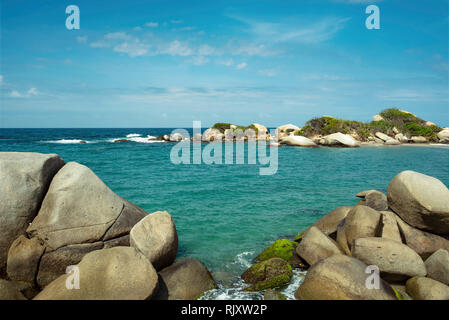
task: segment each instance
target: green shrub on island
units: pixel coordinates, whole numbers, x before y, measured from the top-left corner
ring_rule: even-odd
[[[212,127],[212,129],[216,129],[223,133],[228,129],[231,129],[232,124],[228,123],[215,123]],[[236,125],[236,128],[233,130],[240,130],[243,132],[244,132],[248,129],[252,129],[256,134],[258,131],[258,129],[253,125],[255,124],[252,124],[248,126],[242,126]]]
[[[357,135],[362,141],[366,141],[370,135],[374,135],[377,131],[391,136],[394,135],[393,127],[397,129],[402,133],[409,137],[414,136],[421,136],[425,137],[430,141],[438,142],[437,133],[443,129],[435,125],[427,125],[426,121],[410,113],[393,108],[383,110],[380,114],[383,120],[364,123],[359,121],[347,120],[339,119],[327,116],[312,119],[306,122],[305,126],[300,130],[295,131],[294,134],[300,136],[312,137],[318,135],[328,135],[334,133],[340,132],[344,134],[350,134]]]

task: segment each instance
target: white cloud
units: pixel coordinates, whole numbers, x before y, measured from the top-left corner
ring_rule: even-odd
[[[119,44],[114,47],[114,51],[128,54],[130,57],[134,57],[141,56],[147,54],[150,46],[140,42],[140,40],[136,39],[133,40],[129,42],[124,42]]]
[[[17,98],[21,98],[23,97],[18,91],[14,90],[15,91],[11,91],[9,95],[10,97]]]
[[[203,55],[212,55],[216,53],[217,52],[216,49],[206,44],[207,45],[201,45],[198,49],[198,54]]]
[[[126,40],[130,39],[130,36],[125,32],[111,32],[113,33],[109,33],[105,34],[104,38],[106,39],[119,40]]]
[[[208,58],[204,56],[198,55],[200,56],[196,56],[193,60],[193,64],[197,66],[203,65],[209,62],[209,58]]]
[[[77,36],[76,39],[77,42],[80,43],[86,43],[88,39],[88,37],[86,36]]]
[[[234,63],[233,59],[228,59],[226,60],[220,60],[216,62],[219,64],[224,65],[228,67],[232,66]]]
[[[3,75],[0,75],[0,86],[3,85]]]
[[[243,69],[247,67],[247,63],[244,62],[239,64],[236,66],[237,71],[238,70],[239,70]]]
[[[168,54],[174,56],[188,56],[193,54],[195,52],[185,43],[181,42],[177,40],[174,40],[165,48],[160,51],[160,53],[163,53]]]
[[[257,72],[261,75],[271,77],[275,76],[277,74],[276,71],[267,69],[268,70],[260,70]]]
[[[159,24],[158,22],[148,22],[143,25],[147,26],[145,27],[156,28],[160,25]]]
[[[15,90],[14,90],[9,93],[9,97],[14,98],[29,98],[29,97],[38,95],[41,93],[35,87],[31,87],[26,93],[20,93],[19,91]]]
[[[135,57],[144,55],[148,53],[150,46],[139,39],[130,35],[125,32],[114,32],[112,33],[108,33],[104,35],[103,39],[91,43],[90,46],[94,48],[108,48],[112,47],[115,52],[126,53],[131,57]]]
[[[326,17],[314,22],[306,22],[302,21],[283,23],[262,22],[240,17],[231,17],[249,26],[248,32],[254,35],[257,41],[269,44],[273,44],[281,42],[293,42],[309,44],[314,43],[320,43],[330,39],[339,31],[344,28],[346,22],[350,20],[350,18],[331,17]],[[259,51],[264,48],[259,46]]]
[[[27,92],[28,95],[35,95],[39,94],[38,90],[34,87],[30,88]]]

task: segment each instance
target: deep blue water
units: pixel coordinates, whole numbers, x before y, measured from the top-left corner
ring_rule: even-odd
[[[354,205],[358,200],[354,194],[367,189],[377,189],[385,192],[389,182],[396,174],[404,170],[413,170],[436,177],[449,186],[449,147],[415,146],[362,147],[355,149],[333,148],[320,148],[316,149],[285,147],[279,148],[279,167],[277,173],[271,176],[259,176],[259,165],[175,165],[170,162],[170,151],[174,144],[168,143],[111,143],[110,139],[123,138],[132,133],[156,136],[171,132],[171,129],[0,129],[0,151],[23,151],[59,154],[66,161],[76,161],[89,167],[116,193],[141,207],[150,213],[159,210],[167,210],[174,218],[179,235],[180,245],[179,256],[191,256],[199,258],[213,271],[222,278],[224,274],[236,275],[242,272],[245,266],[241,263],[242,253],[249,259],[279,237],[294,236],[330,210],[342,205]],[[70,143],[61,143],[61,139],[86,140],[88,144]]]

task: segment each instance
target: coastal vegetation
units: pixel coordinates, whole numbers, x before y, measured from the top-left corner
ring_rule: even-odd
[[[243,132],[248,129],[252,129],[253,131],[257,133],[258,131],[257,127],[253,124],[246,126],[235,125],[228,123],[216,123],[210,128],[219,130],[221,133],[225,133],[226,130],[230,130],[231,129],[236,130],[240,130]]]
[[[375,134],[376,132],[380,132],[390,136],[400,132],[407,136],[422,136],[433,142],[438,142],[437,134],[443,129],[433,124],[429,123],[422,119],[408,112],[393,108],[383,110],[380,114],[380,120],[368,122],[338,119],[329,116],[325,116],[309,120],[301,129],[294,132],[295,135],[309,137],[320,135],[328,135],[339,132],[346,134],[351,134],[359,137],[361,141],[367,141],[368,137]]]

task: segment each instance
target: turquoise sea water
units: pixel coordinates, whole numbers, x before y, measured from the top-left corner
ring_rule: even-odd
[[[171,129],[0,129],[0,151],[23,151],[59,154],[66,161],[76,161],[89,167],[116,193],[141,207],[150,213],[159,210],[167,210],[174,218],[179,235],[179,257],[189,256],[199,258],[226,287],[247,267],[254,256],[279,237],[293,237],[329,211],[340,205],[352,205],[359,201],[354,194],[367,189],[377,189],[385,192],[389,182],[396,174],[404,170],[413,170],[436,177],[449,186],[449,147],[411,146],[363,147],[356,149],[332,148],[320,148],[314,149],[287,147],[279,148],[279,167],[277,173],[271,176],[259,176],[259,165],[175,165],[170,162],[170,151],[174,144],[168,143],[139,143],[138,136],[134,142],[110,143],[113,139],[125,137],[129,134],[151,135],[155,136],[171,132]],[[86,140],[87,144],[71,143],[75,140]]]

